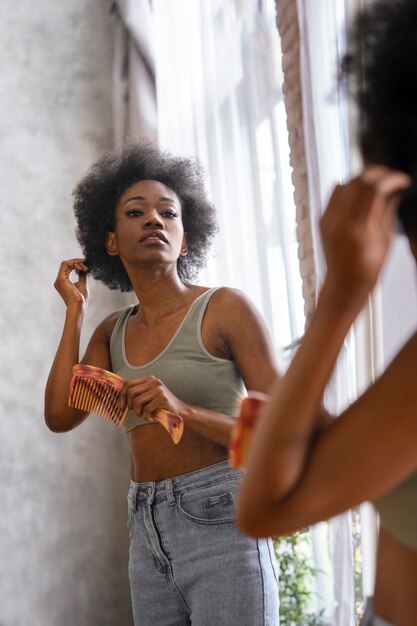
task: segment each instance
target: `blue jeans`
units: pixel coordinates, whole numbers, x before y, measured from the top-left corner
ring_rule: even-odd
[[[130,541],[129,572],[135,626],[279,626],[277,567],[271,540],[253,540],[240,533],[235,524],[235,499],[242,477],[241,472],[229,469],[227,461],[203,469],[156,483],[132,483],[128,495]]]

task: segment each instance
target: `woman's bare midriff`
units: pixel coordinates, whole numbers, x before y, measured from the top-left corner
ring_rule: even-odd
[[[139,426],[128,432],[131,455],[131,478],[136,482],[156,482],[203,468],[228,459],[228,450],[224,447],[215,443],[185,427],[182,439],[178,445],[174,444],[166,431],[160,424],[152,424]]]
[[[381,527],[378,551],[378,568],[374,599],[375,614],[398,626],[416,626],[417,622],[417,550],[402,543]]]

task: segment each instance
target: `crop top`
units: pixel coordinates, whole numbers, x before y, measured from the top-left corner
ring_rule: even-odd
[[[414,473],[407,479],[388,493],[373,503],[380,516],[380,525],[401,542],[417,550],[417,473]]]
[[[188,404],[205,408],[228,415],[237,415],[239,400],[244,395],[244,385],[240,374],[234,362],[211,355],[204,346],[201,335],[202,320],[207,306],[212,295],[219,288],[212,288],[199,296],[194,300],[179,327],[165,348],[156,358],[142,366],[133,366],[127,360],[125,348],[125,331],[127,322],[136,305],[131,305],[121,312],[113,331],[110,342],[110,355],[113,372],[127,379],[152,375],[161,380],[174,395]],[[124,422],[125,432],[150,422],[135,415],[133,411],[129,411]]]

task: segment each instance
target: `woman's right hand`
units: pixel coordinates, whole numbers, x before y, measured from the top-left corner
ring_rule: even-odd
[[[57,277],[54,283],[54,286],[68,307],[72,304],[87,306],[89,297],[89,292],[87,282],[87,276],[88,268],[83,259],[76,258],[61,262]],[[74,271],[78,272],[78,281],[72,282],[70,275]]]

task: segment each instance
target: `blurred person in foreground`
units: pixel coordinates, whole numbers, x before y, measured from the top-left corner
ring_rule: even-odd
[[[408,237],[411,254],[417,259],[417,2],[413,0],[376,0],[357,15],[342,66],[342,75],[356,98],[363,123],[360,132],[360,143],[364,161],[363,171],[357,178],[335,188],[321,223],[322,240],[327,262],[327,273],[301,345],[283,379],[277,384],[256,428],[246,462],[247,471],[238,502],[238,521],[243,531],[257,537],[288,534],[336,515],[366,500],[372,501],[380,515],[380,526],[375,593],[366,610],[361,625],[388,626],[416,626],[417,619],[417,333],[413,335],[375,383],[335,420],[323,426],[321,406],[324,392],[347,332],[366,303],[379,278],[398,224]]]

